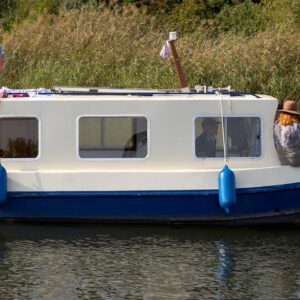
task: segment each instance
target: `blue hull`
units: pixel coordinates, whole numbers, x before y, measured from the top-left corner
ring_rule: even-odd
[[[217,224],[235,224],[300,223],[300,183],[267,187],[243,189],[237,190],[237,202],[228,215],[219,205],[217,190],[195,191],[140,191],[118,192],[10,192],[6,202],[0,209],[0,220],[83,221],[141,223],[194,223]]]

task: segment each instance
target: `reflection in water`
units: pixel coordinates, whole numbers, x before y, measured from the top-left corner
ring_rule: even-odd
[[[298,287],[296,292],[295,293],[295,297],[298,299],[300,299],[300,272],[298,272],[298,279],[296,283],[297,283]]]
[[[216,241],[216,246],[217,254],[219,261],[219,263],[217,265],[217,270],[216,270],[218,282],[221,285],[225,285],[226,283],[226,275],[230,274],[230,265],[231,261],[230,254],[230,250],[225,246],[224,242],[220,241]]]
[[[0,287],[1,299],[138,299],[152,300],[171,299],[300,299],[299,271],[300,259],[300,239],[297,229],[276,231],[269,230],[191,227],[127,226],[104,226],[96,225],[90,226],[0,225]]]
[[[222,240],[218,240],[215,244],[216,246],[216,251],[218,259],[218,261],[216,269],[216,276],[219,288],[219,290],[215,298],[219,300],[224,299],[222,291],[222,287],[226,286],[227,277],[230,275],[231,269],[231,254],[229,249]]]

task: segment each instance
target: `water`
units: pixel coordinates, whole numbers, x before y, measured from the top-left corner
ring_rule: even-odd
[[[142,226],[65,225],[7,225],[1,224],[0,232],[0,299],[72,299],[143,299],[147,300],[202,299],[300,299],[300,245],[299,228],[289,229],[263,229],[194,227]]]

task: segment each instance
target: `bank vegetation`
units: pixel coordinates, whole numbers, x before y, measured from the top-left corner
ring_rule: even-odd
[[[170,31],[178,31],[177,46],[188,82],[192,86],[197,84],[219,86],[231,85],[234,89],[249,92],[270,94],[281,99],[291,97],[300,100],[300,2],[296,0],[233,1],[225,0],[192,0],[156,2],[106,2],[71,0],[62,2],[55,0],[13,2],[4,0],[11,3],[10,10],[2,14],[1,40],[6,52],[4,73],[0,75],[0,85],[21,88],[44,87],[48,88],[54,85],[135,87],[140,88],[174,88],[179,85],[171,58],[164,60],[160,58],[159,52]]]

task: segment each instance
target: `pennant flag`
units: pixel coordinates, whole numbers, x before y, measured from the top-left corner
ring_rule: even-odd
[[[168,43],[169,42],[165,42],[160,52],[160,56],[164,59],[168,56],[170,55],[170,49]]]

